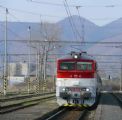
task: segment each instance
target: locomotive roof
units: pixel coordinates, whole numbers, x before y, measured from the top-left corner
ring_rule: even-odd
[[[86,54],[85,55],[81,55],[78,59],[75,60],[83,59],[81,60],[91,60],[96,61],[93,57]],[[71,54],[68,54],[58,59],[59,60],[67,60],[74,59],[74,60],[76,59],[72,57]]]

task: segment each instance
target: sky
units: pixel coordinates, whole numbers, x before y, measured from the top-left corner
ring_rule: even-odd
[[[5,8],[8,8],[9,13],[8,16],[8,20],[11,21],[32,22],[36,22],[45,21],[54,23],[59,21],[67,17],[66,11],[64,5],[64,0],[22,0],[0,0],[0,21],[4,21],[5,19]],[[87,19],[100,26],[102,26],[111,22],[122,17],[122,0],[67,0],[67,2],[68,4],[72,15],[78,15],[78,12],[75,6],[81,6],[79,9],[80,16],[81,16]]]

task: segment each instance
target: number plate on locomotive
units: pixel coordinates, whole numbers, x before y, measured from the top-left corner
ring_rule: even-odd
[[[82,90],[79,88],[69,88],[70,91],[75,92],[80,92]]]

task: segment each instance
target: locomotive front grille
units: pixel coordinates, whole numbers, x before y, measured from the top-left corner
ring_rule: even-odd
[[[87,88],[73,87],[66,87],[61,89],[63,90],[61,91],[60,92],[60,97],[64,99],[72,99],[77,98],[75,99],[87,98],[91,97],[91,93],[89,89]]]

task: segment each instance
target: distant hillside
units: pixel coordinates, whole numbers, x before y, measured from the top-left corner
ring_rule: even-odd
[[[76,30],[80,33],[81,36],[83,36],[82,33],[82,26],[80,20],[83,21],[85,34],[84,35],[85,41],[98,41],[108,38],[116,36],[122,33],[122,18],[121,18],[106,25],[101,27],[98,26],[86,19],[78,16],[72,16],[72,19],[71,17],[65,18],[65,19],[58,22],[57,24],[61,26],[62,35],[62,39],[68,40],[67,39],[71,40],[75,40],[76,38],[73,33],[70,22],[69,23],[69,19],[73,21],[74,25],[72,26],[75,26]]]
[[[71,17],[68,17],[58,22],[57,25],[59,25],[61,29],[62,37],[63,40],[75,40],[77,38],[80,42],[82,37],[83,37],[83,29],[82,25],[84,25],[84,39],[86,40],[90,40],[92,39],[88,37],[92,35],[92,33],[93,33],[99,28],[98,26],[86,19],[75,15]],[[73,29],[72,31],[72,25],[73,27],[75,32],[75,36],[73,31]],[[81,35],[81,38],[80,37]]]
[[[80,40],[82,39],[78,36],[80,35],[82,38],[82,21],[84,25],[84,32],[85,32],[84,36],[86,41],[98,41],[111,37],[113,37],[122,33],[122,18],[121,18],[106,25],[101,27],[98,26],[86,19],[75,15],[71,17],[68,17],[56,23],[55,24],[60,27],[61,33],[61,39],[64,40],[76,40],[76,37],[79,41]],[[28,30],[27,30],[30,25],[32,29],[32,39],[40,39],[38,38],[43,37],[39,34],[44,31],[45,31],[44,25],[43,28],[40,23],[22,22],[8,22],[8,39],[27,39],[29,36]],[[0,22],[0,40],[4,39],[4,23],[2,22]],[[75,37],[71,26],[71,25],[69,21],[74,21],[72,22],[75,33],[76,32],[77,32]],[[47,24],[50,25],[55,25],[53,24]]]
[[[92,54],[99,54],[103,55],[101,54],[106,55],[104,54],[109,55],[114,55],[112,54],[117,55],[118,54],[119,56],[122,52],[120,51],[122,51],[121,47],[122,47],[119,43],[117,44],[101,44],[97,43],[99,44],[94,44],[93,46],[88,49],[88,52]],[[109,38],[101,40],[101,42],[122,42],[122,35],[117,35],[119,36],[116,36]]]
[[[104,26],[100,27],[95,31],[93,32],[91,36],[88,36],[92,39],[91,40],[99,41],[107,38],[111,38],[119,35],[122,34],[122,18],[119,19],[114,21]]]
[[[28,30],[29,26],[31,26],[31,40],[41,40],[43,41],[49,39],[47,40],[52,40],[57,39],[55,38],[59,35],[57,35],[57,31],[55,30],[57,30],[55,26],[56,26],[55,24],[47,23],[43,23],[42,25],[39,23],[20,22],[8,22],[7,29],[8,27],[7,32],[8,48],[9,53],[26,53],[24,52],[28,53],[28,47],[27,49],[28,43],[24,42],[9,42],[9,40],[29,40],[30,36],[30,34]],[[4,43],[5,35],[5,30],[4,32],[5,27],[4,22],[0,22],[0,39],[2,43]],[[1,51],[3,51],[4,45],[5,44],[1,44],[1,48],[0,46]],[[33,44],[32,42],[31,44]]]
[[[117,44],[101,44],[97,43],[99,44],[95,44],[88,49],[87,51],[89,54],[100,55],[105,55],[103,56],[95,56],[96,59],[98,63],[98,66],[99,70],[103,70],[106,74],[111,75],[112,78],[114,78],[118,76],[119,77],[120,77],[121,71],[121,63],[122,59],[121,56],[118,55],[122,55],[122,45],[118,43],[119,44],[115,43]],[[118,36],[113,37],[102,40],[101,42],[122,42],[122,35],[118,35]],[[104,63],[104,61],[108,62],[109,63]],[[99,62],[102,61],[103,61],[103,63]],[[114,55],[116,56],[113,56]]]
[[[82,21],[84,25],[84,35],[85,41],[103,41],[101,40],[112,38],[121,34],[122,32],[122,20],[121,18],[106,25],[102,27],[100,27],[96,25],[88,20],[84,18],[75,15],[71,17],[68,17],[56,23],[52,24],[48,23],[45,25],[44,23],[42,24],[38,23],[18,22],[8,22],[8,40],[25,40],[29,39],[29,34],[28,27],[31,26],[31,39],[34,40],[44,40],[48,39],[53,40],[77,40],[82,41],[82,36],[83,38],[82,31],[82,23],[81,25]],[[16,52],[17,53],[19,52],[24,53],[26,50],[27,52],[27,44],[19,43],[11,43],[8,45],[8,49],[10,53]],[[4,22],[0,22],[0,40],[4,40]],[[75,31],[78,31],[74,34],[76,35],[75,37],[71,27],[71,25],[68,20],[72,20],[73,28],[75,28]],[[1,52],[3,49],[3,44],[1,44]],[[51,33],[52,35],[50,38],[46,36],[50,36]],[[57,36],[55,35],[59,36],[54,39],[54,36]],[[19,49],[18,51],[18,48],[21,48],[21,50]],[[115,41],[117,40],[116,38]],[[57,34],[61,34],[59,35]]]

